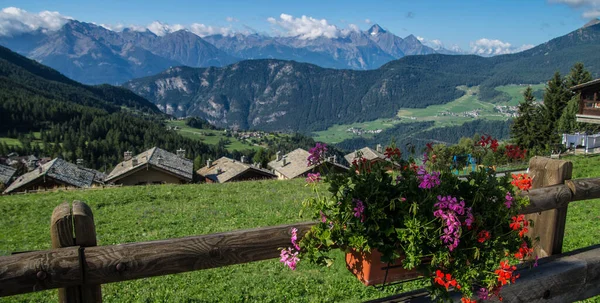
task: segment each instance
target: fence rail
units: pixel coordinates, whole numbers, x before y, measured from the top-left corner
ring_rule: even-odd
[[[90,209],[84,203],[74,204],[73,211],[69,212],[70,205],[66,202],[56,208],[52,218],[53,226],[66,231],[62,236],[64,242],[68,244],[69,236],[75,231],[76,237],[72,245],[76,246],[17,254],[10,256],[0,257],[0,297],[56,288],[81,287],[225,266],[275,258],[278,257],[278,249],[289,245],[291,227],[299,228],[299,235],[303,235],[314,223],[310,222],[244,230],[164,240],[104,246],[94,246],[76,239],[85,233],[81,224],[94,224]],[[567,206],[569,202],[600,198],[600,177],[567,181],[563,184],[531,190],[522,194],[530,198],[530,205],[525,208],[523,214],[535,213]],[[588,290],[588,283],[600,280],[600,247],[573,258],[585,258],[580,262],[567,256],[563,259],[551,260],[552,269],[548,269],[549,274],[556,271],[567,270],[570,278],[584,284],[584,294],[596,293]],[[78,213],[80,218],[72,220],[76,227],[69,225],[72,216],[77,217]],[[60,232],[55,236],[53,242],[61,238]],[[93,302],[89,300],[85,300],[78,294],[80,301]],[[580,269],[581,262],[589,264]],[[519,283],[509,288],[521,287]],[[566,281],[557,277],[556,281]],[[569,266],[574,266],[572,272]],[[545,277],[545,273],[538,277]],[[596,292],[600,290],[596,285]]]

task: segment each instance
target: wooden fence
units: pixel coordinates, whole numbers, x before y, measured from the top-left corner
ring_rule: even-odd
[[[101,284],[225,266],[275,258],[279,256],[278,248],[288,246],[292,227],[296,227],[302,236],[314,223],[310,222],[297,224],[243,230],[182,238],[104,246],[96,246],[96,236],[92,211],[86,204],[75,201],[72,206],[65,202],[54,209],[51,222],[52,250],[21,253],[0,258],[0,297],[58,288],[60,302],[101,302]],[[521,277],[518,283],[505,287],[501,293],[507,302],[532,302],[538,300],[549,302],[566,302],[588,298],[600,294],[600,244],[577,251],[540,259],[538,268],[519,270]],[[526,194],[532,203],[522,212],[528,214],[567,207],[569,202],[600,198],[600,178],[567,180],[561,184],[531,190]],[[430,300],[425,292],[418,291],[378,300],[372,302],[417,302]]]

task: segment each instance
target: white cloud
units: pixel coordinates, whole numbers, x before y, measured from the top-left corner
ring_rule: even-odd
[[[496,39],[491,39],[483,38],[476,41],[470,43],[471,52],[478,55],[489,56],[512,53],[511,48],[512,47],[510,43],[501,41]]]
[[[417,36],[417,38],[422,44],[427,46],[430,47],[435,50],[439,50],[444,48],[448,49],[441,40],[437,39],[430,40],[426,39],[423,37]],[[455,49],[452,51],[460,52],[464,52],[456,44],[451,47]]]
[[[158,21],[153,22],[147,26],[147,29],[152,32],[158,36],[163,36],[169,33],[175,32],[181,30],[186,29],[183,25],[179,24],[170,25],[165,23],[162,23]]]
[[[549,2],[554,3],[565,4],[569,6],[574,9],[583,10],[582,17],[586,19],[591,19],[595,18],[600,17],[600,0],[548,0]]]
[[[591,9],[586,11],[582,14],[583,18],[590,19],[596,18],[600,17],[600,9]]]
[[[226,17],[226,21],[229,22],[236,22],[240,21],[236,18],[232,17],[228,16],[230,17]]]
[[[300,18],[296,18],[283,12],[278,19],[271,17],[267,19],[268,22],[282,29],[285,36],[298,36],[302,39],[314,39],[319,37],[336,38],[342,34],[339,28],[334,25],[328,23],[327,19],[316,19],[312,17],[308,17],[304,15]]]
[[[367,18],[366,20],[365,18],[364,22],[367,24],[371,24],[373,22],[371,20]]]
[[[40,29],[47,30],[57,30],[59,29],[72,18],[67,16],[63,16],[59,12],[43,11],[36,14],[34,13],[30,13],[22,9],[14,7],[6,7],[0,13],[0,36],[11,36],[33,31]]]
[[[548,2],[556,3],[560,3],[568,5],[572,7],[579,7],[591,5],[592,6],[600,6],[600,0],[551,0]]]
[[[491,39],[483,38],[476,41],[470,43],[471,51],[474,54],[485,56],[492,56],[506,54],[514,53],[526,50],[535,46],[528,43],[519,47],[513,47],[510,43],[501,41],[496,39]]]
[[[220,34],[226,36],[232,34],[233,32],[232,28],[226,27],[218,27],[208,26],[204,24],[197,23],[193,23],[190,27],[189,30],[193,33],[201,37],[207,36],[209,35]]]

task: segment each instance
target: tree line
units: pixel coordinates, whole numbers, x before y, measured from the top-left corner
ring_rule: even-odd
[[[511,130],[511,136],[513,141],[520,146],[529,150],[531,155],[547,153],[561,143],[561,134],[566,133],[584,132],[593,133],[600,131],[600,125],[576,122],[576,114],[578,110],[580,96],[571,91],[571,87],[593,80],[590,72],[585,69],[583,63],[576,63],[564,78],[557,71],[547,83],[543,97],[543,103],[538,103],[533,95],[531,87],[527,88],[523,95],[523,100],[518,107],[519,116],[515,118]]]

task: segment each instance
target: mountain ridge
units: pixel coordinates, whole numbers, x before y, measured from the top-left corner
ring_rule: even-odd
[[[460,85],[480,86],[479,98],[483,100],[495,100],[503,97],[501,92],[494,90],[496,86],[509,84],[538,83],[547,81],[557,69],[565,74],[575,62],[582,61],[594,75],[600,74],[600,59],[596,54],[600,52],[600,24],[571,32],[521,53],[489,57],[482,57],[474,55],[447,55],[407,56],[387,63],[378,69],[365,71],[328,69],[304,63],[276,60],[260,60],[242,61],[226,67],[216,68],[173,68],[157,75],[127,82],[124,86],[145,97],[164,109],[171,108],[171,113],[180,116],[198,116],[222,127],[254,128],[258,129],[308,132],[323,129],[335,124],[344,124],[365,121],[394,116],[400,108],[412,108],[445,103],[460,97],[462,93],[455,88]]]
[[[311,63],[330,68],[367,70],[377,68],[388,62],[406,55],[416,55],[436,53],[433,49],[423,45],[416,38],[409,36],[405,39],[398,37],[387,31],[381,31],[377,37],[372,37],[365,31],[350,31],[336,38],[318,37],[314,39],[304,39],[300,37],[268,36],[256,34],[236,34],[231,36],[217,35],[201,37],[187,30],[169,32],[159,36],[149,31],[139,31],[127,28],[119,32],[110,30],[102,26],[75,20],[71,20],[55,32],[40,30],[9,37],[0,37],[0,44],[28,57],[56,69],[70,78],[86,84],[97,84],[101,83],[118,84],[136,78],[153,75],[173,66],[185,65],[195,67],[224,66],[246,59],[268,59],[273,58]]]

